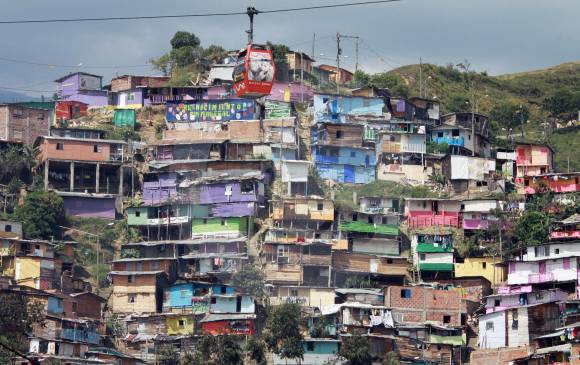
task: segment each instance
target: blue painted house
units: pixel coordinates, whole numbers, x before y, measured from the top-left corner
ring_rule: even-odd
[[[385,107],[384,99],[380,98],[374,98],[351,96],[341,96],[326,94],[314,94],[314,118],[315,122],[324,122],[343,123],[347,122],[350,117],[363,116],[367,116],[382,117]]]
[[[163,312],[167,312],[188,310],[194,313],[254,313],[255,309],[253,297],[236,293],[233,287],[224,285],[203,283],[181,283],[172,285],[164,290]]]
[[[318,175],[323,179],[330,180],[340,183],[365,184],[375,180],[376,155],[374,144],[370,144],[364,141],[364,126],[360,124],[349,124],[321,123],[311,129],[312,155]]]
[[[308,338],[303,341],[304,355],[303,353],[303,358],[300,362],[294,359],[283,359],[276,355],[273,356],[273,364],[278,365],[294,364],[309,365],[315,365],[329,363],[334,363],[331,361],[336,360],[339,349],[340,340],[327,338]]]
[[[64,310],[63,299],[58,297],[49,296],[48,299],[47,308],[47,312],[50,314],[55,314],[62,315],[64,314]]]

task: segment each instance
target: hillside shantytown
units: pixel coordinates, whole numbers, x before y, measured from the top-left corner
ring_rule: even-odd
[[[524,108],[515,117],[517,129],[503,128],[497,114],[485,115],[478,109],[472,71],[439,67],[467,80],[464,96],[469,104],[442,101],[423,90],[401,92],[403,83],[385,87],[363,73],[316,61],[316,56],[276,45],[255,47],[251,44],[241,52],[224,52],[217,59],[196,61],[196,79],[175,86],[176,69],[164,76],[120,75],[111,79],[79,70],[56,79],[54,100],[0,104],[0,207],[0,356],[3,364],[56,365],[303,364],[466,364],[580,364],[580,173],[555,164],[559,154],[548,141],[517,132]],[[256,82],[252,52],[261,52],[263,78]],[[573,119],[565,128],[575,129]]]

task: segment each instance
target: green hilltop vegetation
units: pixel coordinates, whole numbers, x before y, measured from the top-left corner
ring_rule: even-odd
[[[500,146],[509,145],[508,140],[526,140],[547,143],[555,150],[555,167],[558,172],[568,172],[568,159],[570,171],[580,171],[580,160],[572,158],[580,153],[580,127],[556,128],[568,125],[568,121],[578,119],[577,115],[580,108],[580,62],[570,62],[544,69],[490,77],[486,72],[465,71],[452,64],[441,66],[423,63],[422,68],[417,64],[404,66],[387,72],[373,75],[356,75],[359,83],[375,85],[379,87],[389,87],[395,96],[411,96],[420,95],[420,76],[421,70],[425,96],[440,100],[442,112],[459,111],[471,111],[469,83],[473,82],[476,111],[489,116],[495,144]],[[522,138],[522,119],[524,134]]]

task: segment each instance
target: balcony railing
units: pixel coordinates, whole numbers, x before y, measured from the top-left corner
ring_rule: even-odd
[[[550,272],[545,273],[529,274],[528,278],[528,282],[532,284],[542,283],[554,281],[554,274]]]
[[[448,145],[455,146],[464,146],[464,138],[462,137],[454,137],[446,136],[444,137],[433,137],[433,141],[438,144],[447,143]]]
[[[441,226],[460,227],[460,220],[458,217],[444,216],[418,216],[416,217],[409,217],[407,221],[410,228],[426,227],[435,226]]]

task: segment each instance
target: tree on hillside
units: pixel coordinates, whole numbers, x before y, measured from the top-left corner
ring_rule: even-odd
[[[385,356],[383,363],[383,365],[400,365],[400,359],[396,352],[390,351]]]
[[[512,128],[521,127],[522,121],[526,122],[529,118],[530,113],[529,108],[527,105],[520,104],[507,101],[505,101],[497,105],[493,108],[490,113],[490,119],[498,122],[499,126],[507,129]]]
[[[200,63],[202,57],[203,51],[200,40],[195,34],[183,31],[177,31],[170,42],[172,48],[170,52],[150,61],[154,67],[162,72],[166,75],[172,75],[172,84],[179,86],[188,85],[193,77],[199,73]]]
[[[45,314],[41,303],[29,300],[26,296],[19,293],[14,293],[4,292],[0,294],[0,364],[12,364],[15,356],[20,356],[26,358],[26,353],[28,353],[28,338],[27,334],[31,331],[34,325],[42,325],[44,322]],[[32,364],[41,364],[37,360],[29,359]]]
[[[248,340],[244,349],[250,361],[250,365],[265,365],[267,364],[265,344],[261,339],[254,336],[251,336]]]
[[[404,80],[400,76],[391,74],[387,72],[382,73],[378,73],[371,76],[370,81],[371,84],[379,88],[388,88],[393,96],[408,97],[410,91]]]
[[[300,305],[295,304],[284,304],[277,306],[268,308],[268,316],[264,333],[264,339],[268,349],[283,359],[303,360],[304,349],[302,345],[303,337],[301,327],[304,323],[302,318]]]
[[[58,235],[60,230],[58,226],[64,223],[65,219],[63,199],[53,192],[34,191],[29,193],[25,196],[23,204],[15,208],[13,216],[16,220],[23,222],[23,228],[25,237],[32,238],[49,239]]]
[[[352,335],[343,339],[339,352],[339,356],[345,360],[345,365],[372,365],[372,358],[370,354],[370,344],[368,339],[358,334]]]
[[[189,365],[243,365],[243,360],[242,351],[239,345],[232,336],[224,335],[218,336],[206,335],[201,338],[198,343],[193,354],[183,357],[181,363]]]
[[[177,49],[185,47],[190,47],[194,48],[199,47],[201,43],[199,38],[194,34],[189,32],[183,31],[179,31],[175,33],[170,42],[172,49]]]
[[[276,64],[276,65],[283,64],[287,64],[287,60],[286,56],[289,51],[290,51],[289,47],[283,44],[275,44],[269,41],[268,40],[267,45],[272,51],[273,57]]]
[[[10,145],[0,151],[0,182],[5,184],[12,180],[14,176],[18,178],[22,181],[29,183],[32,181],[32,172],[38,161],[37,161],[36,156],[38,151],[28,146],[22,145]]]
[[[262,301],[265,296],[265,281],[263,272],[255,265],[245,265],[232,276],[232,285],[257,300]]]
[[[445,105],[445,112],[470,112],[471,108],[469,102],[469,97],[464,94],[454,94],[450,95],[446,104]]]
[[[573,117],[580,109],[580,92],[572,91],[566,88],[562,88],[557,90],[550,96],[544,99],[542,103],[543,107],[554,117],[561,117],[566,118]]]
[[[210,46],[204,49],[202,54],[202,58],[211,62],[212,63],[217,63],[221,61],[226,57],[228,53],[223,47],[216,45],[210,45]]]
[[[369,85],[371,80],[371,76],[368,74],[361,70],[356,70],[353,76],[353,79],[351,85],[352,87],[359,88],[364,87]]]
[[[526,210],[522,216],[516,221],[515,235],[521,246],[528,246],[539,245],[547,242],[549,237],[549,228],[551,221],[551,219],[549,215],[541,211]]]

